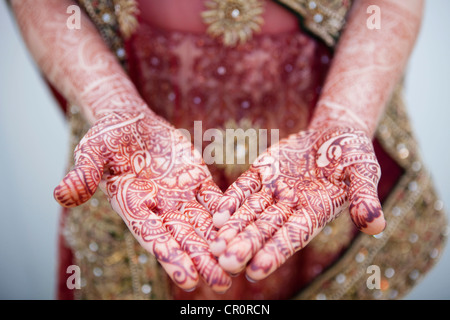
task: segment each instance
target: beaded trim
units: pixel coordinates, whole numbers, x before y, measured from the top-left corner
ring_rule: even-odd
[[[81,6],[99,31],[103,39],[115,54],[118,59],[123,66],[126,67],[127,58],[123,40],[131,36],[138,25],[137,18],[139,11],[135,0],[77,0],[77,3]]]

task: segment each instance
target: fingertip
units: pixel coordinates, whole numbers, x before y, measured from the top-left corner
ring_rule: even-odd
[[[216,294],[223,295],[228,291],[229,287],[225,288],[213,288],[213,290]],[[230,285],[231,287],[231,284]]]
[[[227,210],[223,210],[225,211],[217,212],[217,213],[213,215],[213,223],[216,228],[221,228],[229,219],[231,215],[230,214]]]
[[[266,246],[255,255],[247,266],[245,271],[247,279],[249,279],[254,282],[262,280],[266,278],[279,268],[284,261],[280,262],[279,260],[277,263],[273,250],[268,250],[267,243]]]
[[[377,235],[384,231],[387,225],[387,223],[383,216],[381,216],[376,219],[375,218],[372,222],[368,223],[366,227],[360,228],[361,231],[369,235]]]
[[[68,173],[54,190],[54,198],[62,206],[69,208],[78,206],[88,201],[96,191],[101,178],[95,168],[85,168],[77,167]]]
[[[252,283],[256,283],[258,281],[252,278],[246,273],[245,274],[245,278],[246,278],[248,282]]]
[[[75,207],[80,201],[70,190],[67,186],[63,180],[59,185],[54,188],[53,195],[54,199],[58,202],[58,204],[64,207],[69,208]]]
[[[208,210],[210,214],[216,213],[219,202],[223,194],[220,188],[211,180],[210,180],[201,185],[197,195],[197,200]]]
[[[232,274],[236,274],[242,271],[244,268],[240,262],[237,259],[235,255],[228,255],[222,254],[219,258],[219,263],[222,268],[228,272]]]
[[[169,277],[170,275],[172,279],[179,288],[186,292],[190,292],[194,291],[197,287],[198,286],[199,278],[197,274],[195,275],[197,276],[193,277],[192,276],[185,279],[184,278],[184,282],[180,281],[175,277],[177,276],[173,275],[171,276],[169,273]]]
[[[210,244],[210,249],[214,256],[219,257],[225,250],[227,245],[225,240],[219,238],[215,240]]]
[[[252,267],[252,264],[250,264],[246,269],[246,271],[245,276],[248,281],[252,283],[255,283],[266,278],[268,275],[268,273],[263,271],[261,269]],[[269,273],[273,273],[272,269]]]
[[[355,201],[351,201],[349,208],[350,215],[357,228],[364,233],[371,235],[376,235],[383,231],[386,227],[386,222],[380,201],[374,194],[370,197],[359,197],[359,199]]]
[[[180,247],[180,243],[171,236],[162,235],[158,238],[154,238],[149,241],[143,234],[136,238],[144,249],[153,255],[176,286],[185,291],[189,292],[195,290],[199,282],[200,276],[190,256]],[[148,210],[149,216],[155,226],[153,231],[162,231],[162,218],[158,216],[150,210]]]
[[[185,288],[181,287],[182,290],[188,293],[193,292],[196,288],[197,286],[196,285],[191,288]]]
[[[215,293],[223,295],[224,294],[229,290],[232,284],[232,282],[231,278],[228,277],[228,281],[225,283],[218,285],[216,285],[212,286],[212,289]]]
[[[214,214],[213,215],[213,221],[216,221],[215,226],[219,228],[230,218],[231,214],[235,212],[239,206],[240,204],[238,200],[236,198],[229,196],[224,195],[219,201]]]
[[[228,275],[222,270],[222,272],[226,275],[221,277],[221,281],[217,283],[212,285],[211,287],[213,291],[219,294],[223,294],[228,291],[229,288],[231,287],[232,283],[231,277]]]
[[[60,184],[54,188],[53,193],[53,197],[57,202],[61,204],[59,200],[60,188]]]

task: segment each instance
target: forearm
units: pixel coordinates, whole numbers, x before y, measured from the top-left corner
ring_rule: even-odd
[[[395,88],[402,76],[420,28],[423,6],[423,0],[410,0],[406,1],[390,0],[377,1],[376,5],[380,8],[381,16],[381,28],[372,30],[367,27],[367,20],[371,14],[366,12],[368,7],[374,3],[370,0],[355,0],[346,28],[342,35],[321,95],[309,128],[317,128],[327,126],[349,126],[363,130],[370,136],[374,135],[378,122]]]
[[[67,8],[75,3],[69,0],[12,0],[12,7],[15,14],[25,42],[37,64],[51,84],[70,102],[80,107],[91,124],[107,113],[114,111],[150,111],[147,107],[116,58],[107,47],[92,23],[82,11],[80,29],[71,30],[67,26],[67,19],[71,16],[67,12]]]

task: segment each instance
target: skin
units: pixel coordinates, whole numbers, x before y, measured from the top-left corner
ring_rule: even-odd
[[[381,8],[382,20],[381,30],[371,30],[366,27],[367,11],[372,1],[361,0],[355,2],[348,18],[348,22],[341,38],[314,115],[307,131],[292,135],[269,149],[226,191],[217,208],[213,223],[220,228],[217,239],[210,245],[224,270],[234,273],[245,271],[248,278],[254,280],[264,279],[296,252],[306,246],[323,228],[327,223],[334,219],[348,206],[353,223],[363,232],[372,235],[382,232],[386,224],[377,194],[377,186],[381,173],[371,143],[380,116],[403,72],[419,30],[424,1],[419,0],[406,2],[390,0],[378,1],[377,5]]]
[[[310,241],[327,223],[335,218],[348,206],[354,223],[364,232],[375,235],[384,229],[385,222],[376,191],[380,173],[371,142],[377,123],[394,88],[401,76],[419,29],[423,2],[419,0],[400,1],[388,0],[376,2],[382,11],[382,30],[370,30],[366,27],[368,0],[356,0],[341,39],[319,102],[308,130],[288,137],[259,157],[253,166],[238,179],[223,195],[212,179],[200,156],[186,139],[169,124],[151,111],[88,19],[82,14],[81,30],[70,30],[66,27],[68,0],[33,1],[13,0],[12,5],[27,46],[45,76],[69,101],[80,107],[92,127],[75,150],[75,166],[55,190],[55,199],[66,208],[85,203],[99,187],[105,192],[113,208],[123,219],[140,244],[154,255],[177,285],[186,290],[193,290],[201,277],[215,292],[224,292],[232,283],[227,271],[235,274],[245,269],[249,278],[256,280],[265,278]],[[197,21],[188,27],[203,32],[205,27]],[[176,24],[180,19],[171,18],[173,29],[184,28]],[[293,26],[288,18],[286,24],[278,26],[287,30]]]
[[[106,194],[113,208],[123,219],[140,244],[156,257],[176,284],[184,290],[193,290],[201,277],[215,292],[224,292],[231,284],[231,278],[219,265],[209,248],[208,241],[215,236],[211,213],[214,204],[222,193],[212,180],[211,176],[199,153],[183,135],[163,119],[154,114],[140,97],[135,88],[88,19],[82,14],[81,30],[69,30],[66,26],[67,8],[73,2],[61,0],[33,1],[22,1],[14,0],[12,5],[24,38],[35,60],[49,81],[70,101],[80,107],[92,127],[75,149],[75,166],[55,189],[54,194],[56,200],[64,207],[73,207],[87,202],[99,186]]]

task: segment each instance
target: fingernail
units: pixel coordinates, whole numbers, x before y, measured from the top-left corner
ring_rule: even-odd
[[[228,291],[226,290],[222,291],[215,291],[216,294],[223,295]]]
[[[184,291],[188,293],[192,292],[197,288],[195,287],[188,289],[183,289]]]
[[[256,283],[257,281],[253,279],[246,273],[245,276],[247,280],[251,283]]]

